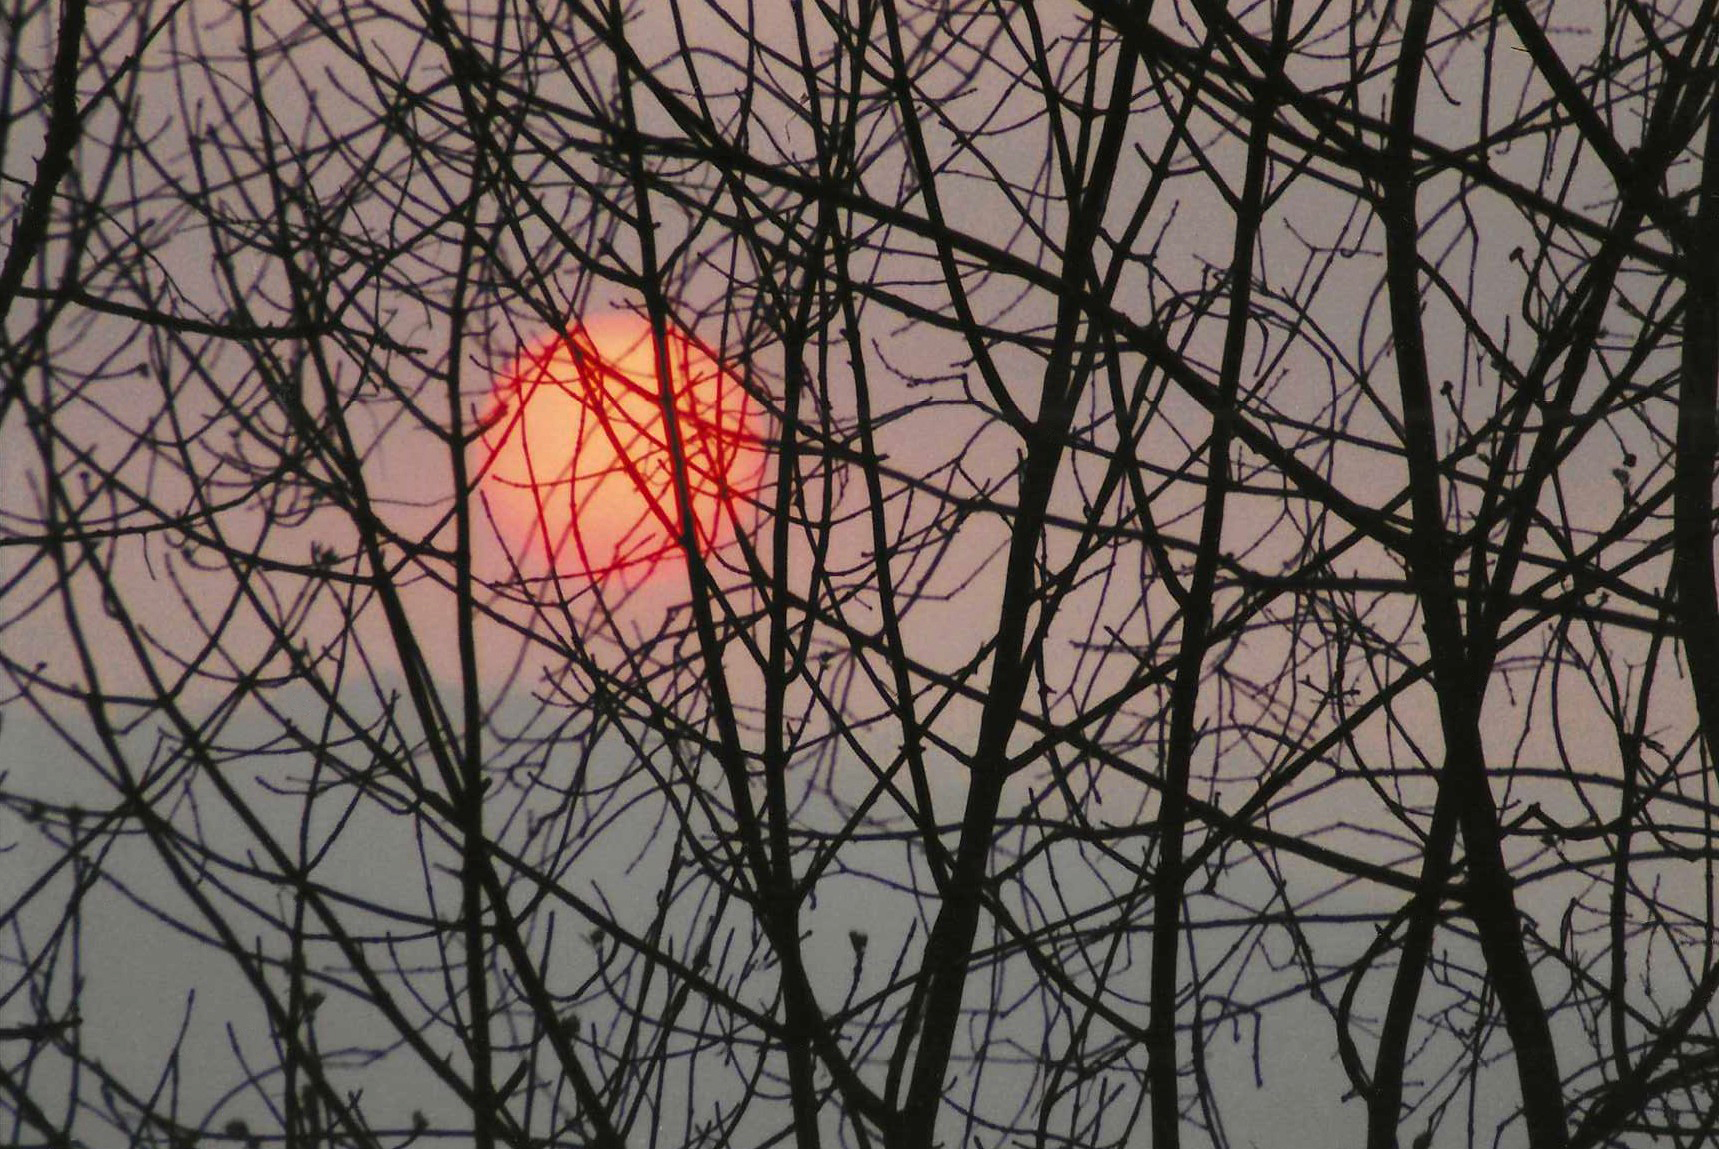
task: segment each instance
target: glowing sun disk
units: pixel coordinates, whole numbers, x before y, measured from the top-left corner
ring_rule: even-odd
[[[528,577],[547,573],[601,579],[617,572],[647,573],[684,554],[685,527],[690,525],[693,543],[706,557],[733,532],[740,508],[762,478],[764,456],[748,397],[740,381],[685,334],[669,328],[659,348],[649,323],[638,316],[617,313],[582,322],[566,335],[552,335],[526,347],[495,381],[498,408],[482,438],[488,460],[484,496],[513,558]],[[659,359],[667,358],[673,421],[666,420]],[[682,476],[691,524],[684,523],[676,476]]]

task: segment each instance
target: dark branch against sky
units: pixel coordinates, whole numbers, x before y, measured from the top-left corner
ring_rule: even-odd
[[[0,1140],[21,1145],[929,1146],[1711,1145],[1716,1133],[1713,723],[1719,711],[1713,505],[1719,277],[1715,5],[1704,3],[937,2],[109,3],[16,1],[0,47],[0,806]]]

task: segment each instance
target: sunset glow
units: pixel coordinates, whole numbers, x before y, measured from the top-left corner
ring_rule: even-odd
[[[680,567],[683,553],[670,429],[663,416],[658,349],[649,322],[638,316],[619,312],[584,322],[566,336],[549,336],[527,347],[495,381],[497,408],[482,439],[490,465],[484,480],[485,499],[511,555],[528,578],[545,574],[602,579],[621,571],[641,577],[667,565]],[[670,328],[665,341],[675,416],[698,549],[705,556],[731,536],[743,505],[763,475],[763,453],[748,398],[738,379],[683,333]]]

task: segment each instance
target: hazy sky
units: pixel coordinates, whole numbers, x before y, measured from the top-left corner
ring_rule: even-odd
[[[637,307],[642,246],[609,117],[620,101],[602,45],[513,41],[498,56],[539,82],[490,110],[483,162],[509,178],[476,181],[446,60],[403,9],[329,33],[280,4],[261,6],[259,72],[249,72],[243,21],[223,6],[186,7],[148,49],[132,103],[142,140],[95,116],[69,193],[113,200],[83,263],[105,296],[205,322],[275,329],[321,308],[367,338],[212,338],[81,307],[64,313],[24,378],[29,413],[0,423],[0,695],[7,905],[60,863],[76,824],[27,821],[26,797],[110,810],[131,768],[171,822],[211,847],[194,881],[230,910],[234,937],[279,957],[292,899],[265,881],[268,835],[343,894],[351,928],[409,971],[398,984],[445,995],[434,919],[457,918],[456,855],[404,784],[364,796],[335,777],[410,775],[437,793],[428,696],[412,705],[413,655],[458,747],[477,706],[495,837],[638,935],[655,927],[681,960],[713,938],[718,972],[751,1008],[771,1009],[777,975],[753,949],[755,923],[693,864],[692,849],[725,850],[711,671],[685,610],[686,572],[673,562],[655,579],[551,578],[511,512],[473,526],[474,599],[464,603],[454,562],[455,459],[481,467],[495,375],[566,319]],[[720,664],[746,751],[763,760],[771,619],[750,579],[783,569],[795,628],[783,711],[798,865],[830,867],[802,921],[811,980],[826,1011],[904,983],[935,915],[906,774],[875,778],[919,741],[932,768],[925,823],[958,820],[985,699],[1025,451],[985,373],[1030,417],[1045,390],[1065,214],[1060,153],[1019,20],[923,20],[921,129],[947,226],[1009,257],[967,279],[986,340],[964,341],[887,105],[874,75],[853,157],[872,205],[843,217],[863,297],[856,342],[835,295],[814,297],[798,359],[789,354],[792,289],[835,257],[804,249],[816,203],[774,176],[815,152],[790,5],[745,12],[697,9],[682,58],[662,6],[641,9],[630,46],[764,171],[723,180],[683,156],[686,125],[638,87],[638,124],[667,138],[654,235],[679,322],[750,387],[772,478],[713,555]],[[1209,414],[1126,340],[1090,372],[1059,471],[1039,560],[1058,597],[1011,750],[1068,728],[1008,785],[992,871],[1023,929],[1121,921],[1109,969],[1068,945],[1046,944],[1078,982],[1144,1023],[1154,800],[1136,776],[1159,771],[1169,697],[1139,677],[1170,659],[1181,609],[1153,544],[1186,562],[1199,531]],[[1202,1017],[1234,1011],[1203,1051],[1234,1146],[1358,1141],[1366,1120],[1338,1065],[1331,1004],[1418,866],[1440,752],[1433,692],[1422,682],[1334,746],[1258,819],[1285,842],[1277,851],[1236,844],[1190,885]],[[1361,508],[1392,507],[1406,480],[1379,222],[1325,159],[1273,162],[1243,374],[1247,414],[1285,454]],[[1357,580],[1329,597],[1286,594],[1214,651],[1193,796],[1234,813],[1270,775],[1425,662],[1424,640],[1398,557],[1362,542],[1320,574]],[[138,836],[100,844],[108,883],[88,896],[82,1041],[144,1093],[195,992],[179,1120],[279,1129],[244,1077],[274,1059],[261,1010],[226,956],[165,923],[199,918]],[[1637,718],[1658,744],[1665,815],[1699,840],[1711,803],[1694,784],[1686,692],[1642,686],[1678,668],[1646,635],[1541,624],[1504,651],[1487,698],[1487,753],[1513,776],[1498,796],[1508,821],[1531,808],[1570,825],[1615,814],[1619,729]],[[1491,460],[1453,446],[1499,412],[1545,340],[1533,328],[1591,252],[1449,168],[1422,185],[1428,348],[1453,523],[1480,505]],[[1112,298],[1122,320],[1159,334],[1199,378],[1217,375],[1245,149],[1232,124],[1196,113],[1175,149],[1165,79],[1144,77],[1099,248],[1133,236]],[[1549,489],[1528,552],[1547,564],[1592,545],[1625,570],[1617,608],[1638,612],[1666,578],[1653,523],[1607,536],[1667,476],[1665,403],[1630,401],[1572,449]],[[1144,1054],[1034,994],[1035,975],[1016,953],[978,969],[969,991],[1020,1005],[994,1033],[963,1027],[963,1054],[990,1057],[982,1100],[1006,1120],[1072,1046],[1133,1103]],[[1280,462],[1238,446],[1217,618],[1350,531],[1286,487]],[[1502,35],[1441,40],[1421,130],[1454,149],[1544,95],[1525,54]],[[1524,835],[1510,844],[1541,939],[1598,966],[1601,841],[1551,844]],[[556,991],[601,1001],[599,1027],[664,993],[572,913],[521,888]],[[1464,925],[1442,932],[1417,1034],[1438,1073],[1463,1069],[1481,963]],[[1598,164],[1529,134],[1488,154],[1493,169],[1608,219]],[[375,1066],[340,1066],[381,1122],[456,1121],[457,1105],[398,1047]],[[1482,1141],[1518,1100],[1497,1033],[1472,1094],[1419,1079],[1411,1132],[1470,1105]],[[876,450],[915,723],[887,655],[862,431]],[[322,1050],[377,1045],[378,1020],[327,947]],[[107,530],[66,585],[43,538],[50,467],[82,526]],[[1701,922],[1712,874],[1676,859],[1640,862],[1636,884]],[[791,381],[809,445],[779,553],[773,495]],[[8,961],[28,961],[77,875],[63,868],[20,914]],[[1084,45],[1059,38],[1076,8],[1039,6],[1060,86],[1077,92]],[[1616,331],[1641,332],[1665,277],[1642,272],[1617,286]],[[344,502],[361,478],[386,532],[382,581]],[[40,145],[26,116],[1,161],[10,213]],[[91,24],[107,68],[122,59],[139,26],[116,6]],[[1623,334],[1577,391],[1577,411],[1596,404],[1631,352]],[[1391,978],[1385,964],[1355,994],[1367,1058]],[[303,435],[326,432],[329,395],[348,401],[340,451],[297,454]],[[1348,880],[1296,844],[1353,855],[1397,880]],[[112,697],[113,743],[77,704],[92,672]],[[1307,90],[1345,78],[1330,56],[1309,50],[1289,72]],[[743,1070],[709,1056],[703,1106],[734,1094]],[[1686,974],[1645,941],[1625,961],[1676,986]],[[407,1003],[440,1053],[453,1041],[434,999]],[[1570,1009],[1557,1022],[1580,1072],[1597,1053]],[[1389,73],[1356,83],[1359,112],[1381,115]],[[8,981],[4,1025],[45,1007]],[[460,611],[470,611],[477,674],[462,680]],[[6,320],[15,347],[42,311],[33,301]],[[56,240],[32,282],[51,285],[66,263]],[[1674,362],[1656,351],[1627,369],[1648,382]],[[1107,485],[1117,453],[1132,454],[1133,484]],[[32,418],[52,408],[56,439],[45,449]],[[234,785],[256,822],[227,807],[219,781]],[[299,237],[286,273],[273,227]],[[858,1060],[881,1077],[888,1038]],[[41,54],[50,26],[37,19],[23,43]],[[850,831],[831,861],[812,839]],[[295,157],[267,180],[266,147]],[[1570,982],[1544,962],[1548,998]],[[853,930],[868,939],[857,985]],[[672,1101],[699,1092],[671,1073]]]

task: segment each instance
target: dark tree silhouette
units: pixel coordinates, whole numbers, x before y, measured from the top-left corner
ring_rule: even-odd
[[[10,2],[0,24],[0,691],[0,1139],[19,1146],[1123,1146],[1709,1146],[1719,1139],[1718,606],[1713,555],[1719,320],[1719,12],[1701,2],[1010,0],[515,0]],[[581,333],[610,313],[639,333],[622,357]],[[600,503],[633,516],[593,549]]]

